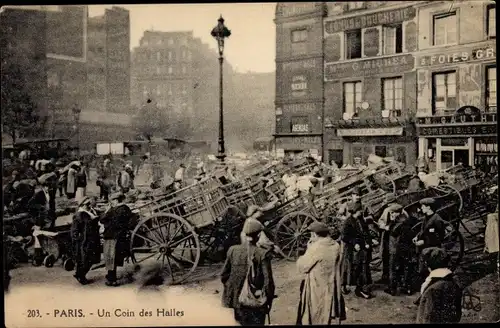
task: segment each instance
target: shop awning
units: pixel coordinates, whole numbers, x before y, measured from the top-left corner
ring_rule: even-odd
[[[352,137],[375,136],[403,136],[403,127],[386,127],[384,128],[357,128],[341,129],[337,129],[337,135],[340,137]]]

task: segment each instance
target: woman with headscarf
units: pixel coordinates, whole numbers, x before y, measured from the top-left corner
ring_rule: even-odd
[[[82,285],[88,284],[88,280],[86,279],[86,275],[89,271],[92,265],[100,262],[101,252],[98,216],[94,208],[95,203],[95,199],[86,197],[80,202],[78,210],[74,215],[71,227],[71,234],[73,250],[73,258],[76,264],[76,271],[74,277]]]

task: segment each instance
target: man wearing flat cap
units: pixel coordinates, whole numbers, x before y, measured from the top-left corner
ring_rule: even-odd
[[[94,208],[95,199],[89,197],[85,197],[80,203],[77,212],[74,214],[71,229],[71,234],[73,250],[73,258],[76,264],[76,271],[74,277],[80,284],[84,285],[88,283],[86,276],[92,265],[100,262],[101,251],[98,216]]]
[[[344,245],[344,280],[343,293],[350,293],[345,286],[356,285],[355,293],[357,297],[368,299],[373,298],[367,287],[372,283],[370,264],[372,256],[372,240],[368,224],[362,213],[362,208],[360,202],[352,202],[349,206],[348,210],[349,214],[342,228],[342,241]]]
[[[305,254],[297,259],[297,266],[299,273],[304,276],[300,288],[300,300],[298,308],[296,325],[330,325],[333,319],[346,320],[345,305],[341,290],[341,279],[342,249],[341,245],[330,237],[328,225],[315,221],[307,229],[312,233]]]
[[[222,303],[224,307],[234,309],[234,319],[243,326],[248,325],[264,325],[266,316],[269,314],[275,294],[275,288],[271,264],[272,255],[269,250],[258,246],[257,242],[264,228],[262,224],[256,220],[251,220],[244,226],[243,230],[248,242],[238,245],[234,245],[229,248],[224,266],[221,273],[221,281],[224,286],[222,298]],[[244,283],[248,276],[249,272],[254,272],[252,281],[254,286],[259,286],[257,288],[261,295],[259,296],[249,288],[248,293],[252,292],[254,298],[261,301],[261,306],[251,307],[240,303],[240,298],[244,287]],[[249,271],[250,265],[253,266],[254,271]]]
[[[103,252],[106,268],[108,272],[106,276],[106,285],[111,286],[117,286],[117,267],[124,265],[124,259],[128,256],[129,246],[129,241],[128,234],[132,226],[132,220],[134,216],[129,207],[124,202],[125,196],[122,192],[118,192],[110,196],[111,206],[102,216],[100,222],[104,225],[103,240],[104,238]]]
[[[422,258],[425,266],[429,273],[421,288],[421,294],[417,301],[418,307],[416,323],[423,324],[442,324],[459,323],[462,315],[462,304],[463,290],[458,284],[452,271],[448,268],[450,259],[445,250],[435,247],[431,247],[425,249],[422,253]]]
[[[432,198],[424,198],[419,201],[421,211],[424,216],[420,229],[413,241],[421,253],[425,248],[432,247],[441,247],[446,233],[446,224],[439,214],[435,213],[437,202]],[[424,280],[427,275],[427,271],[424,266],[422,261],[420,261],[419,270]]]

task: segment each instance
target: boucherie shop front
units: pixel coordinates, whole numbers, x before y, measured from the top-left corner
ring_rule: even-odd
[[[483,113],[475,107],[469,106],[460,108],[454,115],[423,117],[419,117],[416,124],[419,141],[419,157],[427,157],[429,160],[429,167],[430,171],[439,170],[443,170],[460,163],[464,165],[474,166],[485,172],[498,171],[497,115],[497,113]]]

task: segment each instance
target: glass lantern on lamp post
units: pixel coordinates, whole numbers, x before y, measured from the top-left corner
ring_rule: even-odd
[[[223,110],[223,63],[224,59],[223,55],[224,49],[224,39],[230,36],[231,32],[224,24],[224,20],[222,16],[218,20],[218,24],[212,29],[211,34],[216,40],[218,45],[219,59],[220,78],[219,95],[219,128],[218,149],[218,153],[217,158],[221,161],[219,162],[224,162],[225,157],[224,130],[223,119],[224,121]]]

